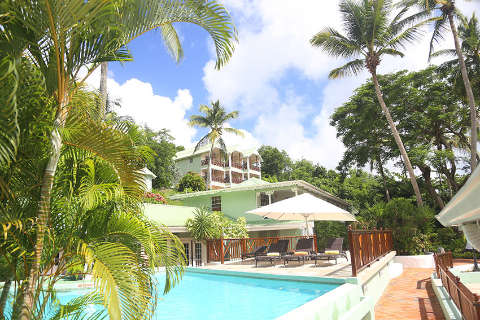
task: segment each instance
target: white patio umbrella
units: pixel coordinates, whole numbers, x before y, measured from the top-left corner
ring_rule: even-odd
[[[303,194],[290,198],[276,202],[272,204],[255,209],[247,212],[248,213],[254,214],[273,219],[282,220],[305,220],[306,230],[308,230],[308,221],[356,221],[355,217],[347,211],[336,206],[328,202],[318,198],[308,193],[303,193]]]

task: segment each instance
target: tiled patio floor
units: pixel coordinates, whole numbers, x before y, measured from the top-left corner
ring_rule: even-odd
[[[376,320],[409,319],[419,319],[424,320],[429,319],[444,319],[442,311],[433,291],[430,281],[430,277],[433,271],[432,269],[407,268],[403,271],[402,275],[391,280],[388,286],[375,308]]]
[[[430,277],[434,270],[432,269],[406,268],[400,276],[391,280],[387,288],[378,302],[375,308],[376,320],[407,319],[417,319],[426,320],[434,319],[439,320],[444,319],[443,313],[434,293],[431,284]],[[472,262],[468,260],[456,260],[455,265],[468,263]]]

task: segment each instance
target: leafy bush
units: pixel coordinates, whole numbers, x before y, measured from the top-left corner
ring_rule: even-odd
[[[181,178],[177,187],[177,191],[181,192],[188,191],[202,191],[206,190],[206,184],[204,180],[200,175],[190,172],[189,172]]]
[[[230,219],[220,212],[210,212],[205,208],[197,208],[195,211],[195,217],[187,220],[186,225],[187,230],[191,233],[192,237],[199,241],[209,239],[230,238],[248,238],[248,233],[246,225],[246,221],[244,217],[240,217],[235,220]]]

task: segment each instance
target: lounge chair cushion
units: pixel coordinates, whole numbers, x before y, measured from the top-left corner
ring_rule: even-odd
[[[308,252],[304,251],[298,251],[294,252],[294,255],[301,256],[305,256],[309,254]]]
[[[278,252],[271,252],[267,253],[267,256],[280,256],[280,253]]]
[[[340,253],[339,250],[328,250],[324,252],[326,253],[324,254],[331,255],[338,255]]]

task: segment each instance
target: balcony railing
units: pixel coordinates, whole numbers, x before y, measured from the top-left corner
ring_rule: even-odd
[[[244,179],[242,178],[232,177],[232,182],[238,184],[244,181]]]
[[[224,183],[225,178],[220,176],[213,176],[212,179],[212,181],[222,183]]]
[[[203,166],[208,165],[209,161],[209,158],[207,158],[202,160],[201,161],[201,165]]]
[[[250,166],[250,169],[256,171],[260,171],[260,167],[258,165],[254,164]]]
[[[243,167],[241,163],[232,163],[231,166],[238,169],[243,169]]]
[[[225,167],[225,163],[223,161],[215,159],[213,159],[212,162],[213,165],[221,167]]]

